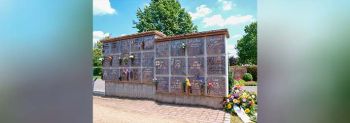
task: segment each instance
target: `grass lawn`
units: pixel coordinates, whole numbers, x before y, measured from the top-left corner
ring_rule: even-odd
[[[229,122],[234,123],[244,123],[242,121],[236,114],[232,113],[231,116],[231,121]]]
[[[101,79],[101,76],[93,76],[93,80],[97,79]]]

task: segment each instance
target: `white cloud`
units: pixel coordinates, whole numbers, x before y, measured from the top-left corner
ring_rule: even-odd
[[[109,33],[105,33],[101,31],[93,31],[93,44],[94,44],[98,41],[108,36],[110,36],[110,34]]]
[[[210,9],[205,5],[200,5],[200,6],[196,8],[196,12],[192,13],[193,12],[189,12],[190,16],[191,14],[192,20],[194,20],[198,18],[203,17],[211,13],[213,11]]]
[[[206,27],[211,26],[219,26],[221,27],[231,25],[236,25],[248,22],[252,22],[253,20],[253,16],[249,15],[241,16],[242,15],[235,16],[231,16],[225,19],[220,15],[212,15],[214,16],[204,18],[202,22],[204,23]]]
[[[109,0],[93,0],[93,15],[100,15],[115,14],[116,12],[117,11],[113,8],[112,8]]]
[[[218,2],[220,2],[223,6],[222,10],[223,9],[225,11],[231,10],[232,8],[233,7],[237,5],[235,4],[233,4],[232,1],[222,0],[218,0]]]
[[[227,51],[229,56],[232,56],[237,57],[238,55],[237,54],[237,50],[236,50],[234,45],[230,44],[228,44],[227,47]]]
[[[243,35],[241,34],[235,34],[237,35],[233,35],[232,38],[233,39],[237,40],[243,37]]]

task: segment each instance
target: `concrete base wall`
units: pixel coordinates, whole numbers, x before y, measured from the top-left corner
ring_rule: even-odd
[[[192,105],[209,107],[218,109],[223,108],[221,103],[223,98],[221,97],[200,96],[188,95],[190,96],[184,95],[164,94],[156,93],[155,86],[155,85],[144,84],[132,83],[116,83],[106,82],[105,85],[105,95],[108,96],[112,96],[123,97],[132,98],[151,99],[160,102],[170,103],[175,104],[179,104]]]

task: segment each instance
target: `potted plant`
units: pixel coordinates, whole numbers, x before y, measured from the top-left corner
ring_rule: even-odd
[[[129,56],[130,61],[131,59],[132,64],[134,64],[135,56],[136,55],[132,54]]]
[[[152,79],[154,84],[155,84],[156,89],[157,91],[158,85],[158,81],[156,77],[155,77]]]
[[[119,61],[119,65],[123,65],[122,64],[123,59],[120,57],[118,57]]]
[[[185,42],[183,42],[181,43],[181,47],[184,51],[186,49],[186,45]]]

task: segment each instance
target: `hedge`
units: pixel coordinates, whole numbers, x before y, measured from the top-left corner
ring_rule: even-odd
[[[255,81],[257,81],[257,66],[255,65],[251,66],[247,66],[246,69],[247,69],[247,73],[248,73],[252,74],[254,82]]]
[[[102,67],[94,67],[93,70],[93,76],[101,76],[102,74]]]

